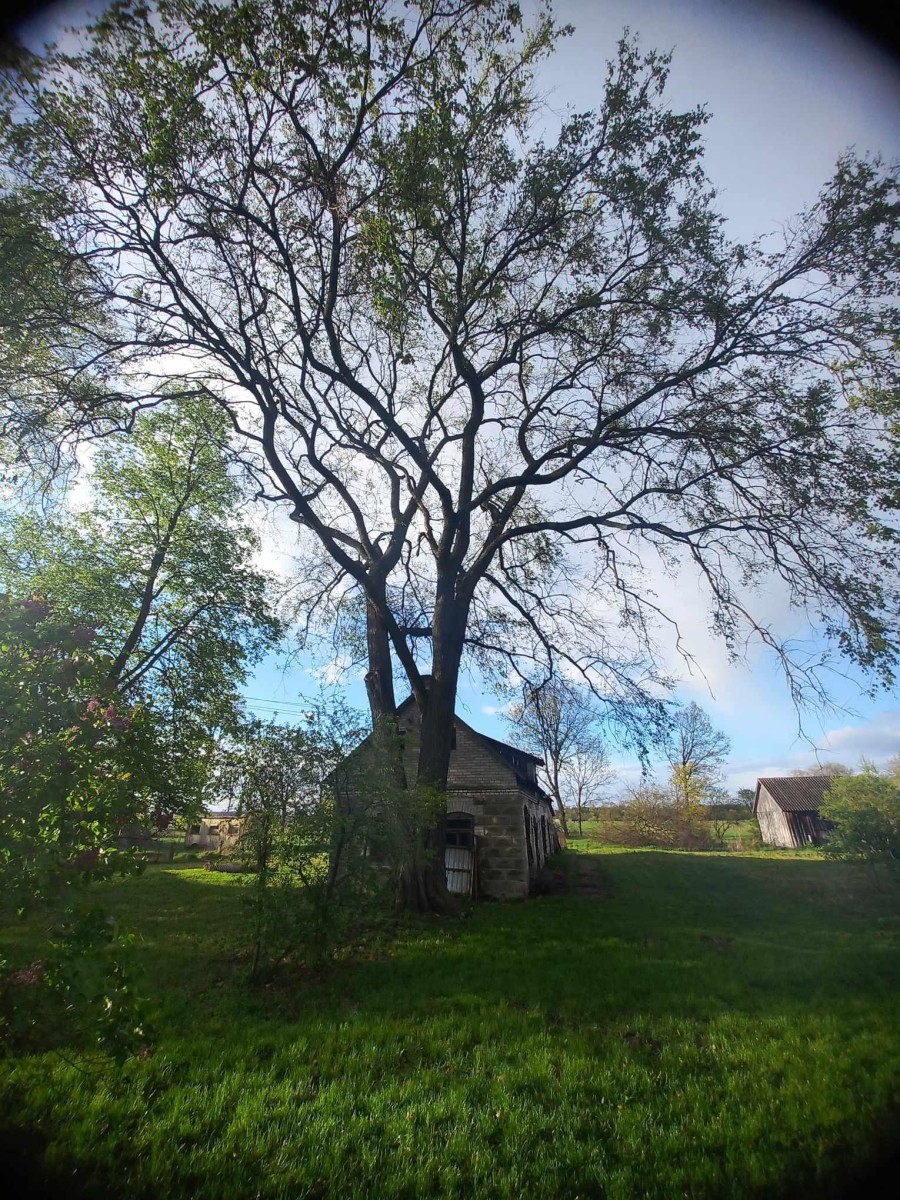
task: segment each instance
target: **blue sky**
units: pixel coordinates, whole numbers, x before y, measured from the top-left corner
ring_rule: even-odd
[[[560,21],[577,27],[544,69],[540,80],[547,97],[548,119],[567,108],[590,109],[598,104],[605,64],[626,24],[647,48],[674,49],[669,95],[674,107],[706,106],[713,116],[705,131],[707,172],[719,190],[719,208],[728,217],[731,236],[742,239],[773,232],[814,199],[839,154],[849,147],[900,159],[900,71],[886,53],[831,16],[809,4],[719,0],[558,0],[554,8]],[[862,754],[878,760],[900,750],[900,693],[867,699],[854,676],[834,677],[834,699],[849,711],[803,717],[804,733],[773,661],[758,652],[746,664],[733,666],[707,632],[702,600],[694,582],[686,577],[667,593],[667,603],[676,611],[700,670],[689,676],[672,653],[669,665],[682,673],[677,697],[699,702],[733,741],[727,779],[732,787],[751,785],[759,774],[775,774],[830,759],[856,764]],[[303,655],[288,669],[274,657],[261,665],[246,689],[250,705],[262,715],[278,709],[282,717],[300,711],[302,695],[315,691],[322,677],[341,677],[334,668]],[[477,679],[466,679],[460,690],[460,712],[478,727],[499,737],[506,731],[497,699],[484,691]],[[288,548],[278,525],[268,526],[265,561],[276,566]],[[346,674],[341,678],[352,702],[365,706],[364,688],[358,676]],[[792,619],[775,593],[763,599],[789,629]],[[29,38],[39,42],[53,31],[48,18],[30,28]],[[635,780],[638,764],[623,758],[619,764],[624,782]],[[803,638],[808,632],[795,624],[791,632]]]

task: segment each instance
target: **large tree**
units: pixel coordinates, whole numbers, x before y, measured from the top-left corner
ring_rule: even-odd
[[[88,260],[53,231],[63,207],[53,189],[9,188],[0,174],[0,442],[0,484],[13,496],[42,491],[75,465],[75,449],[89,431],[93,436],[129,425],[129,406],[122,404],[115,382],[117,356],[109,357],[107,339],[111,329],[104,288]]]
[[[653,621],[669,616],[641,573],[652,563],[693,568],[708,590],[712,626],[736,654],[749,632],[777,653],[798,702],[820,692],[817,674],[759,613],[754,588],[775,578],[791,603],[854,661],[890,680],[897,653],[896,532],[887,519],[897,484],[885,417],[896,383],[897,184],[881,164],[845,156],[813,205],[775,240],[731,244],[702,169],[702,111],[674,113],[664,100],[669,58],[623,40],[609,65],[596,111],[550,117],[541,106],[536,72],[561,32],[543,10],[526,30],[516,5],[470,0],[398,5],[387,0],[253,0],[229,7],[203,0],[162,0],[154,8],[122,2],[61,49],[26,57],[7,74],[10,118],[3,131],[14,181],[67,197],[55,235],[82,253],[105,283],[117,326],[108,351],[142,372],[147,402],[163,390],[174,363],[227,412],[272,499],[283,502],[321,551],[316,594],[365,606],[370,704],[376,721],[394,712],[393,664],[399,661],[423,714],[419,779],[438,788],[446,782],[457,684],[466,643],[487,663],[502,655],[527,674],[568,658],[640,736],[654,699]],[[440,886],[440,867],[409,890],[423,904]]]
[[[172,402],[137,417],[129,435],[108,437],[97,451],[76,503],[53,516],[36,507],[9,507],[0,517],[0,586],[15,596],[43,596],[59,619],[94,630],[94,647],[108,664],[106,686],[127,703],[150,702],[158,715],[158,736],[169,742],[170,779],[160,779],[160,797],[189,790],[217,729],[232,723],[240,704],[240,690],[254,662],[277,642],[282,626],[273,613],[274,601],[270,580],[253,565],[258,541],[242,511],[243,493],[229,466],[224,414],[202,401],[186,409],[182,400]]]
[[[730,739],[721,731],[716,729],[708,715],[700,706],[693,702],[674,715],[664,741],[665,756],[670,770],[670,784],[677,803],[683,806],[691,806],[713,799],[721,782],[722,769],[731,747]]]

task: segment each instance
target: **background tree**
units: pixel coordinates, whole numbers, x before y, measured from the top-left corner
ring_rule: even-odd
[[[820,811],[821,818],[832,825],[825,839],[824,850],[827,855],[864,863],[871,865],[884,864],[895,866],[900,860],[900,783],[890,773],[881,774],[869,764],[859,774],[837,777],[826,792]]]
[[[579,837],[583,836],[583,817],[585,808],[595,808],[608,794],[608,790],[616,778],[616,772],[610,763],[605,746],[600,740],[575,750],[562,777],[564,802],[576,810],[579,830]]]
[[[673,786],[660,786],[650,781],[631,789],[625,796],[620,806],[619,836],[628,845],[693,850],[708,849],[711,844],[710,826],[697,805],[684,803]]]
[[[724,733],[715,729],[708,715],[693,701],[689,706],[677,712],[673,718],[664,745],[666,758],[670,768],[670,782],[677,803],[688,807],[711,801],[717,794],[723,765],[730,750],[730,741]]]
[[[570,800],[577,807],[580,832],[583,804],[591,802],[613,778],[600,729],[603,714],[587,689],[563,678],[554,677],[526,690],[524,702],[513,705],[509,715],[512,737],[516,743],[540,753],[545,761],[544,774],[556,807],[563,833],[568,836],[566,800]]]
[[[40,593],[69,623],[93,628],[96,649],[109,659],[107,686],[128,702],[153,702],[159,736],[167,745],[168,769],[158,777],[161,811],[202,790],[216,732],[234,721],[240,705],[239,690],[252,664],[278,640],[283,628],[273,613],[275,602],[270,582],[252,563],[259,543],[242,515],[243,495],[227,464],[225,416],[208,404],[196,403],[189,409],[177,401],[138,417],[129,436],[108,438],[97,452],[85,487],[86,507],[51,517],[37,509],[12,509],[0,521],[0,585],[18,594]]]
[[[394,713],[393,662],[400,663],[423,715],[419,781],[445,787],[458,677],[467,643],[484,663],[506,659],[528,676],[568,661],[639,743],[663,723],[652,624],[668,615],[641,575],[646,563],[693,569],[707,590],[712,626],[735,654],[750,634],[778,655],[797,703],[824,696],[815,661],[800,660],[758,612],[752,586],[776,581],[792,606],[850,659],[889,682],[897,657],[896,531],[888,520],[896,483],[890,423],[877,399],[896,390],[896,179],[878,162],[845,157],[815,203],[778,238],[742,246],[728,242],[701,164],[703,112],[674,113],[664,100],[668,57],[620,43],[594,113],[566,113],[542,136],[535,73],[561,32],[543,9],[525,30],[516,6],[463,0],[396,7],[387,0],[252,1],[234,9],[203,0],[169,0],[163,5],[117,4],[63,51],[51,50],[6,73],[10,115],[3,132],[14,183],[67,197],[55,236],[88,256],[116,319],[110,360],[141,365],[146,403],[162,393],[173,362],[193,364],[196,380],[227,412],[274,501],[283,503],[325,556],[315,595],[348,596],[365,607],[370,707],[376,722]],[[441,892],[442,835],[435,829],[431,874],[408,879],[410,904],[427,905]]]
[[[798,769],[791,772],[792,776],[849,776],[853,774],[853,769],[840,762],[832,762],[816,764],[808,768]]]

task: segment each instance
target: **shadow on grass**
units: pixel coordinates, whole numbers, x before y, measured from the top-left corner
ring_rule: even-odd
[[[319,983],[303,982],[288,970],[271,989],[241,989],[248,1021],[268,1010],[281,1017],[350,1011],[397,1018],[448,1007],[515,1004],[579,1022],[616,1016],[713,1016],[724,1011],[766,1016],[834,1012],[834,1006],[884,999],[900,982],[896,951],[899,888],[874,889],[861,869],[827,861],[639,852],[598,856],[615,892],[611,900],[547,897],[521,903],[476,905],[467,921],[404,925],[387,952],[334,967]],[[247,970],[241,935],[240,883],[169,869],[118,889],[117,908],[138,928],[145,965],[160,988],[177,987],[179,1004],[201,995],[215,1006],[216,992],[234,1017],[233,990]]]
[[[466,921],[404,924],[383,951],[337,966],[315,984],[286,972],[271,988],[248,988],[239,880],[162,867],[108,890],[107,902],[137,931],[146,974],[161,1005],[158,1056],[130,1067],[109,1088],[108,1111],[118,1111],[106,1150],[93,1146],[95,1123],[67,1094],[65,1081],[32,1106],[30,1122],[52,1110],[59,1157],[71,1156],[94,1189],[70,1194],[104,1196],[103,1161],[116,1178],[144,1179],[133,1195],[153,1194],[154,1171],[174,1170],[158,1195],[243,1195],[244,1175],[289,1151],[303,1184],[293,1194],[341,1195],[341,1171],[355,1172],[372,1194],[411,1195],[606,1195],[606,1180],[628,1171],[632,1195],[841,1196],[864,1185],[874,1195],[862,1158],[882,1153],[878,1132],[898,1045],[890,1024],[900,977],[896,956],[897,890],[874,891],[854,868],[813,859],[623,852],[597,856],[613,887],[611,900],[551,896],[519,904],[477,904]],[[417,1154],[443,1156],[452,1131],[496,1161],[506,1192],[471,1176],[425,1193],[390,1152],[420,1128]],[[204,1174],[206,1160],[230,1175],[233,1190],[217,1192]],[[324,1172],[318,1152],[333,1154],[333,1190],[311,1193]],[[512,1111],[518,1124],[508,1154],[499,1133],[501,1114]],[[541,1165],[539,1149],[552,1128],[554,1155]],[[37,1076],[19,1086],[19,1096],[40,1096]],[[727,1191],[723,1180],[748,1179]],[[160,1153],[159,1168],[142,1155]]]

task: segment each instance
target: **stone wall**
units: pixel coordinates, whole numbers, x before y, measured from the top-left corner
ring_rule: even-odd
[[[458,811],[470,812],[474,817],[477,854],[477,889],[481,896],[497,899],[508,899],[527,895],[530,887],[530,875],[524,832],[523,808],[527,802],[526,795],[517,783],[515,771],[465,726],[457,723],[448,779],[447,812]],[[401,711],[398,722],[403,737],[404,764],[409,779],[415,777],[418,755],[419,712],[414,704]]]
[[[480,896],[496,899],[520,898],[528,895],[547,854],[556,848],[556,836],[550,808],[532,790],[518,783],[515,769],[465,725],[457,723],[448,779],[447,811],[470,813],[474,819],[477,854],[477,889]],[[419,712],[413,703],[402,707],[398,716],[398,727],[402,737],[404,768],[409,780],[415,779],[418,759]]]

